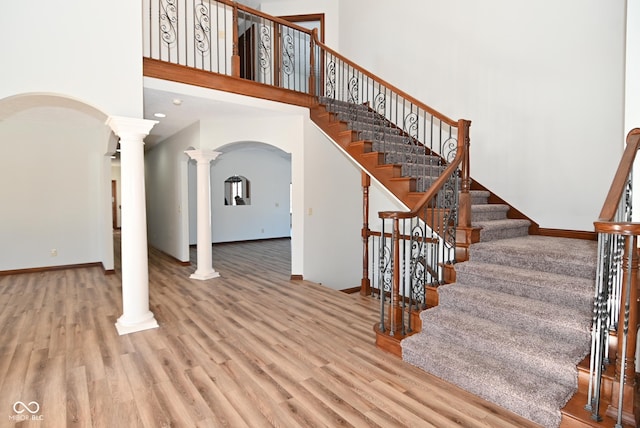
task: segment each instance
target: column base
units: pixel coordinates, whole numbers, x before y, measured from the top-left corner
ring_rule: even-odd
[[[120,317],[117,321],[115,325],[119,335],[123,335],[154,328],[158,328],[159,326],[152,312],[149,311],[146,317],[141,320],[137,322],[129,322],[125,319],[124,315]]]
[[[212,270],[213,271],[202,273],[197,271],[190,275],[190,279],[205,280],[220,277],[220,275],[218,271]]]

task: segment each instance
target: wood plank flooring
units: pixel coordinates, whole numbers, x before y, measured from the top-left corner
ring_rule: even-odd
[[[104,276],[100,268],[83,268],[0,276],[0,426],[43,427],[340,427],[532,427],[536,425],[428,375],[375,348],[372,327],[377,317],[377,302],[357,295],[349,295],[304,281],[290,281],[289,239],[214,245],[214,267],[222,277],[206,281],[188,279],[195,267],[182,266],[156,250],[150,250],[150,305],[161,328],[118,337],[114,324],[122,310],[119,265],[115,275]],[[39,403],[37,413],[13,411],[16,403]]]

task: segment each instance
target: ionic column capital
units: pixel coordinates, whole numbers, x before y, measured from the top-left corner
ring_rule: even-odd
[[[116,135],[123,139],[129,139],[142,141],[147,136],[154,125],[158,123],[158,121],[144,119],[116,116],[111,116],[106,120],[106,125],[109,126]]]
[[[209,163],[217,158],[222,152],[218,152],[208,149],[193,149],[191,150],[186,150],[184,153],[188,155],[191,159],[196,160],[197,163]]]

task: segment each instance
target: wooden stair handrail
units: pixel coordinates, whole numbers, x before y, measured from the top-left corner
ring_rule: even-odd
[[[627,190],[627,185],[640,144],[640,128],[635,128],[627,134],[625,149],[605,201],[598,220],[594,222],[595,231],[598,233],[624,236],[624,252],[622,263],[622,275],[619,306],[619,313],[624,315],[624,322],[620,321],[618,333],[622,329],[625,340],[618,340],[615,363],[615,376],[611,390],[610,403],[606,411],[607,416],[618,419],[616,426],[620,426],[620,422],[638,425],[640,421],[640,410],[636,405],[637,398],[635,356],[637,343],[638,309],[638,269],[640,257],[638,250],[638,236],[640,236],[640,222],[616,221],[616,215],[621,208],[621,199]]]
[[[430,107],[423,103],[377,76],[373,73],[356,64],[327,46],[319,40],[315,32],[313,35],[313,40],[315,44],[350,66],[351,67],[372,79],[372,80],[381,84],[401,96],[405,99],[451,126],[457,126],[459,123],[438,111]]]
[[[630,173],[631,173],[637,152],[640,147],[640,128],[634,128],[627,135],[627,144],[621,160],[604,203],[598,220],[594,223],[596,227],[596,231],[600,231],[599,228],[604,228],[609,229],[612,227],[604,225],[607,223],[615,222],[615,215],[618,209],[619,203],[624,191]],[[617,223],[620,225],[618,229],[622,232],[630,231],[634,228],[630,226],[635,223]],[[603,232],[612,233],[618,233],[610,230],[602,230]],[[640,234],[640,228],[637,229],[636,234]]]

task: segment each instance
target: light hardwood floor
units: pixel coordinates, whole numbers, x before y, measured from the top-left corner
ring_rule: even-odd
[[[375,347],[373,329],[378,306],[372,299],[346,294],[304,281],[289,281],[289,240],[214,245],[214,267],[222,277],[206,281],[189,280],[193,267],[184,267],[157,251],[150,250],[150,301],[161,328],[118,337],[114,324],[121,311],[119,266],[116,275],[105,276],[99,267],[0,276],[0,426],[15,426],[18,415],[33,416],[27,411],[17,414],[13,404],[36,402],[40,407],[31,420],[20,422],[17,426],[50,427],[290,427],[338,426],[423,427],[532,427],[537,426],[426,374]]]

